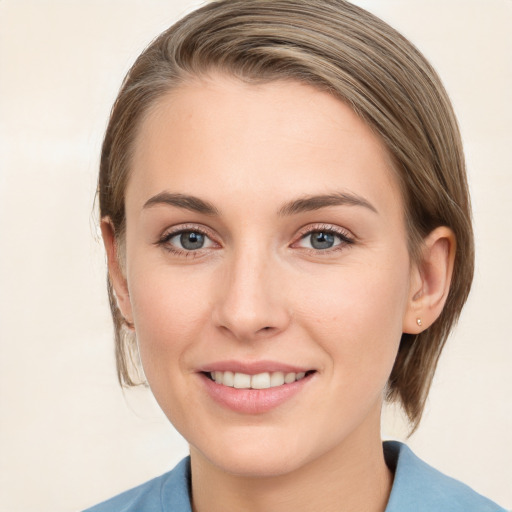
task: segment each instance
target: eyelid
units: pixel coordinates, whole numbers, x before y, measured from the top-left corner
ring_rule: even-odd
[[[196,256],[202,252],[215,248],[222,247],[215,233],[204,225],[187,223],[170,227],[164,230],[162,234],[154,244],[165,248],[170,252],[177,254],[184,254],[190,256]],[[327,253],[344,248],[351,245],[356,242],[356,237],[347,229],[336,225],[324,223],[318,223],[316,224],[309,224],[301,228],[298,232],[290,246],[293,247],[310,234],[321,231],[333,234],[341,238],[341,243],[331,248],[323,250],[302,248],[317,253]],[[197,232],[202,234],[212,241],[217,247],[212,247],[202,248],[195,250],[187,250],[176,247],[169,244],[169,240],[182,233],[191,231]]]
[[[172,246],[168,243],[172,238],[185,232],[198,232],[205,236],[210,240],[219,248],[221,244],[217,240],[217,238],[209,228],[199,224],[182,224],[166,228],[154,244],[158,246],[162,246],[170,252],[177,254],[193,255],[194,256],[203,251],[217,247],[208,247],[195,250],[189,250],[181,249],[178,247]]]
[[[329,249],[322,250],[310,249],[316,253],[326,253],[334,250],[338,250],[341,248],[352,245],[356,241],[356,237],[347,229],[336,225],[324,223],[320,223],[318,224],[309,224],[301,228],[298,232],[294,242],[290,245],[293,247],[306,237],[312,233],[321,231],[334,234],[340,237],[343,242]],[[302,249],[309,250],[308,248],[304,248]]]

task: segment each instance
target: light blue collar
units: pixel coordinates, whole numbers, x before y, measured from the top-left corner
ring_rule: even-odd
[[[395,475],[391,493],[385,512],[506,512],[506,510],[480,495],[464,484],[439,472],[418,458],[406,445],[396,441],[386,441],[383,445],[386,462]],[[162,489],[162,510],[169,512],[191,512],[190,503],[190,459],[186,458],[174,469]],[[174,504],[169,508],[165,508],[165,504]]]
[[[506,512],[505,510],[489,500],[483,497],[464,484],[439,472],[421,460],[404,444],[394,441],[384,442],[384,451],[387,464],[395,473],[393,485],[387,507],[385,512]]]
[[[386,462],[395,475],[391,493],[385,512],[506,512],[505,510],[475,492],[465,485],[444,475],[417,458],[407,446],[395,441],[384,442],[384,453]],[[190,488],[191,484],[190,458],[186,457],[173,470],[163,475],[113,498],[88,510],[88,512],[191,512]]]

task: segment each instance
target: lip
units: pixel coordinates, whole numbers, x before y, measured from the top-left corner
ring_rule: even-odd
[[[200,372],[229,371],[243,373],[250,375],[254,375],[265,372],[272,372],[295,373],[306,372],[314,369],[315,368],[296,366],[269,360],[249,361],[245,362],[233,360],[228,360],[224,361],[220,361],[205,365],[198,370]]]
[[[264,372],[272,372],[295,373],[312,371],[312,369],[269,361],[246,362],[232,361],[224,361],[207,365],[199,371],[198,375],[207,394],[212,400],[222,407],[241,414],[256,415],[268,412],[286,403],[310,384],[317,372],[313,371],[301,379],[292,383],[265,389],[237,389],[219,384],[209,378],[207,374],[214,371],[228,371],[244,373],[253,375]]]

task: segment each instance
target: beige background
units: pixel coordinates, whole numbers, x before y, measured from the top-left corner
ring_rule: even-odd
[[[145,390],[121,392],[116,383],[111,339],[112,333],[105,294],[104,254],[98,241],[92,209],[100,144],[108,113],[124,72],[142,48],[159,32],[198,3],[190,0],[0,0],[0,510],[7,512],[54,512],[78,510],[170,469],[186,452],[186,445],[171,428]],[[389,21],[420,47],[441,73],[458,113],[466,147],[474,205],[477,242],[477,272],[472,296],[442,359],[422,426],[409,442],[422,458],[507,506],[512,508],[512,341],[511,337],[512,243],[512,0],[361,0],[357,2]],[[403,437],[403,424],[387,415],[383,430],[387,436]]]

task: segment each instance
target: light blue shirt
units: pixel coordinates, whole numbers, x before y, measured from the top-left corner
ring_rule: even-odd
[[[480,495],[464,484],[441,473],[422,461],[404,444],[393,441],[384,442],[384,451],[387,464],[395,473],[391,494],[385,512],[507,512],[503,508]],[[172,471],[89,509],[83,512],[191,512],[190,489],[190,460],[187,456]]]

